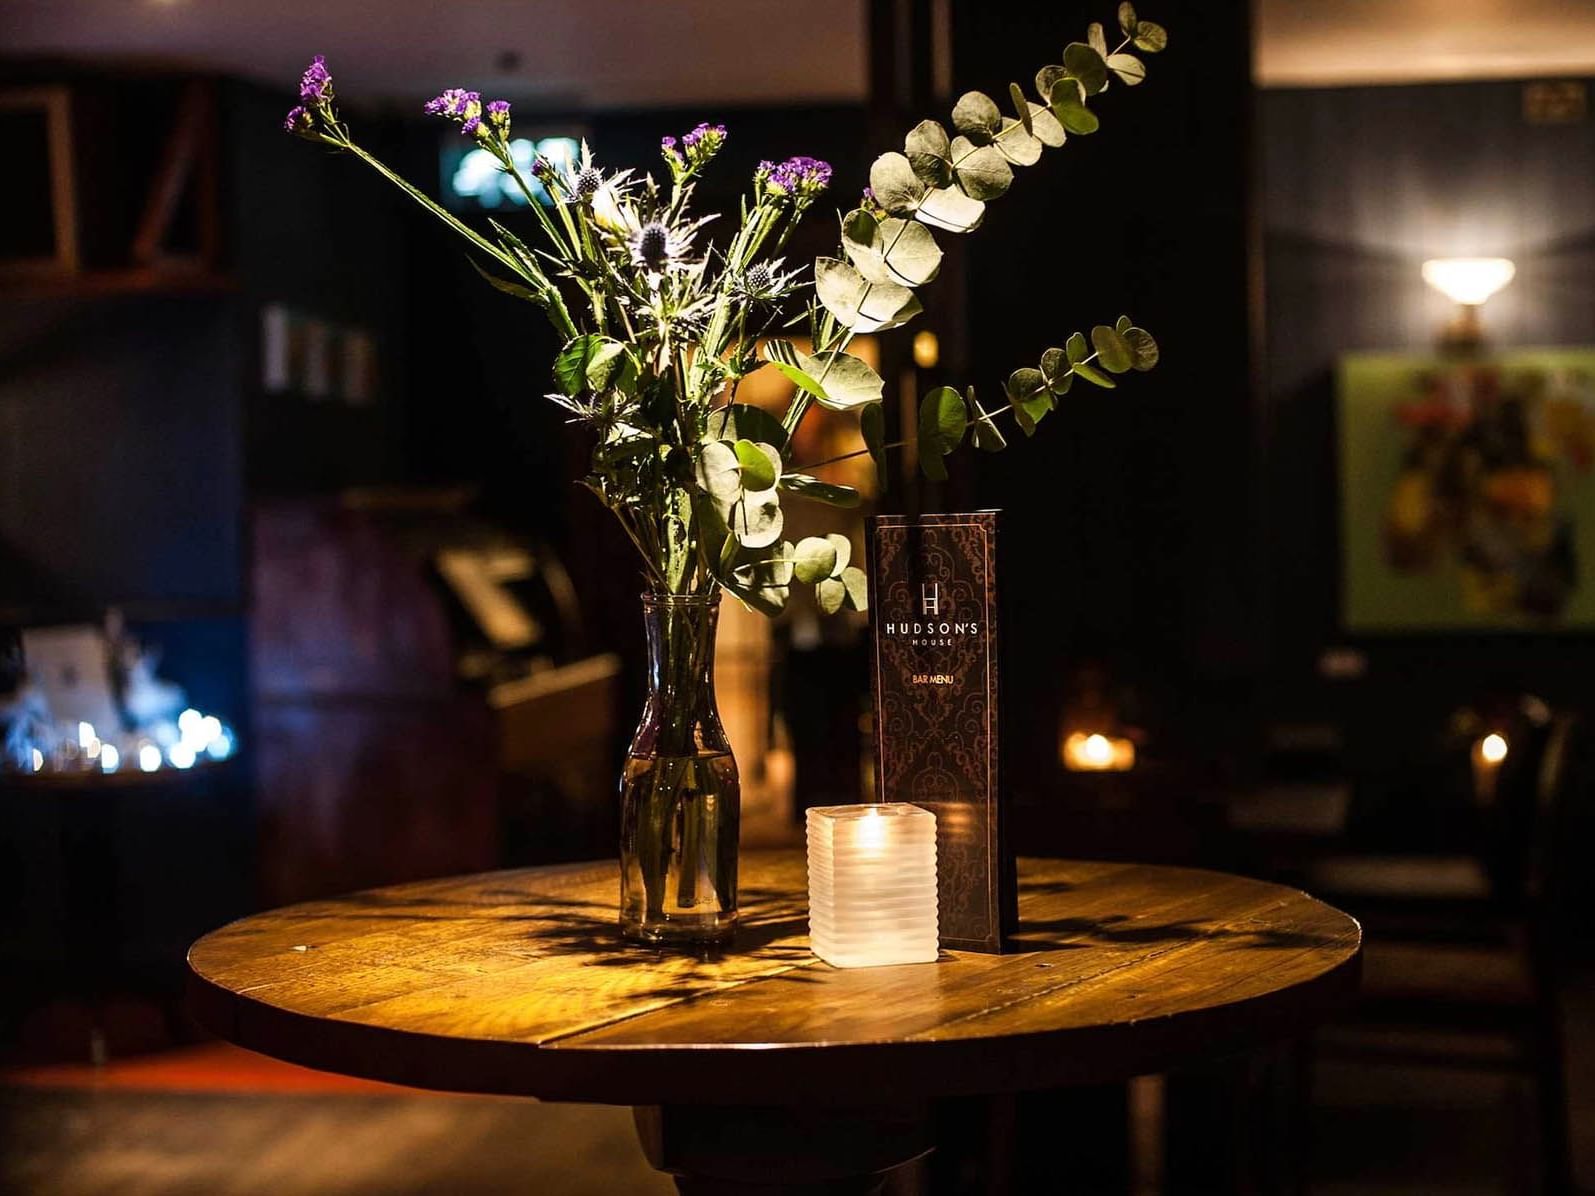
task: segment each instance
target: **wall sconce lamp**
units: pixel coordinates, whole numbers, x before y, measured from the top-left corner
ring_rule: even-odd
[[[1424,281],[1459,305],[1457,313],[1442,332],[1440,343],[1442,350],[1458,352],[1474,352],[1484,343],[1479,311],[1485,302],[1512,281],[1515,275],[1515,263],[1505,258],[1458,258],[1431,259],[1423,262],[1421,268]]]

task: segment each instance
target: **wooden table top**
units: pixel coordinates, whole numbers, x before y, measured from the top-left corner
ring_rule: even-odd
[[[1302,1032],[1348,995],[1356,983],[1362,934],[1354,919],[1295,890],[1219,873],[1133,864],[1022,860],[1020,870],[1021,929],[1013,952],[1001,956],[945,951],[938,963],[839,971],[820,961],[807,948],[805,865],[800,852],[744,853],[741,869],[744,922],[733,954],[707,961],[627,946],[614,928],[618,869],[610,862],[502,872],[401,885],[254,915],[206,935],[190,951],[193,1009],[208,1028],[239,1045],[313,1067],[421,1087],[619,1104],[863,1102],[1009,1091],[1127,1078]]]

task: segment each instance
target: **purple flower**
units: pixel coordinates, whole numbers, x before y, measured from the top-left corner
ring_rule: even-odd
[[[661,138],[661,148],[662,152],[669,153],[675,150],[677,145],[677,138],[668,135]]]
[[[284,123],[284,129],[287,133],[303,136],[309,136],[314,126],[314,119],[311,113],[303,106],[297,106],[288,113]]]
[[[510,103],[501,99],[489,102],[485,107],[486,118],[489,124],[496,130],[507,135],[510,125]]]
[[[325,64],[325,56],[317,54],[302,74],[300,93],[300,98],[303,104],[324,104],[332,99],[332,80]]]
[[[726,127],[722,124],[710,125],[706,122],[702,122],[684,136],[682,140],[683,147],[691,154],[700,144],[709,143],[717,148],[726,136]]]
[[[810,200],[826,188],[832,176],[832,166],[821,160],[807,156],[794,156],[773,167],[768,163],[761,163],[755,182],[761,182],[765,192],[776,195],[789,195],[804,200]]]
[[[464,120],[480,111],[480,93],[457,88],[449,88],[425,104],[424,111],[428,114]]]

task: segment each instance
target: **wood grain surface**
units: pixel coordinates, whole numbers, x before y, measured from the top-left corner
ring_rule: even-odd
[[[226,926],[195,943],[189,955],[194,1011],[211,1030],[240,1045],[310,1066],[423,1087],[611,1103],[865,1104],[1123,1079],[1302,1032],[1351,992],[1356,980],[1362,935],[1356,921],[1298,891],[1219,873],[1131,864],[1021,861],[1021,930],[1009,955],[944,952],[937,964],[834,970],[807,951],[805,860],[798,852],[745,853],[742,863],[744,923],[734,952],[714,960],[655,953],[622,943],[613,924],[618,879],[612,862],[532,869],[407,884],[263,913]]]

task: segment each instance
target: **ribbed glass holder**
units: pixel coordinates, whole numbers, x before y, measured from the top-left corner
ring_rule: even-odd
[[[818,957],[837,967],[863,967],[936,961],[938,953],[938,926],[935,815],[919,807],[896,802],[875,804],[809,808],[806,818],[811,948]]]

